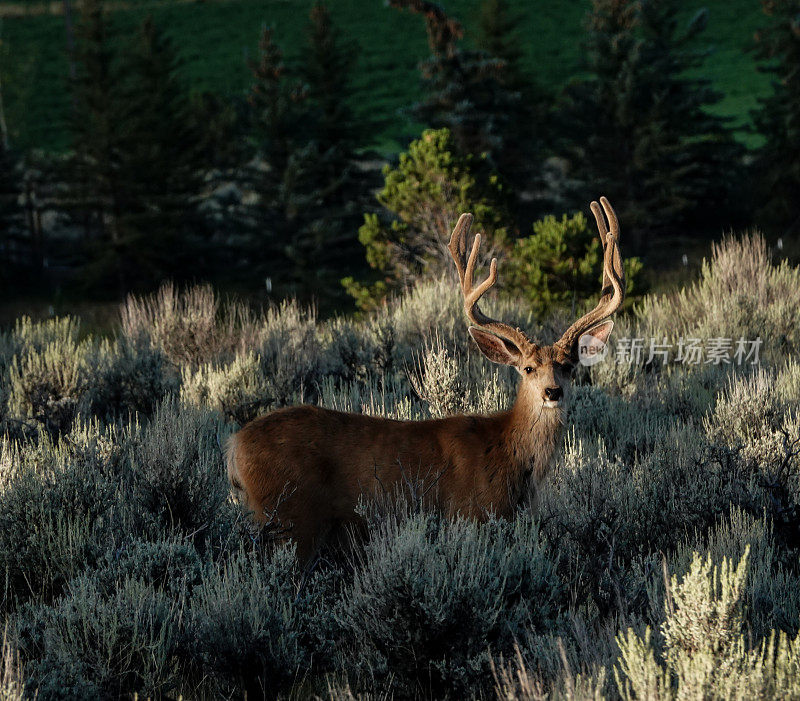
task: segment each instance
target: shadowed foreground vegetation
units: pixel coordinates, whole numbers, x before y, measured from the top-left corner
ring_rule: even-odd
[[[307,697],[564,698],[800,698],[800,482],[800,367],[795,359],[799,346],[800,269],[773,263],[761,238],[723,242],[695,284],[678,294],[650,297],[617,323],[614,336],[664,339],[763,338],[759,365],[683,364],[606,362],[578,371],[562,454],[540,496],[538,514],[523,508],[514,521],[448,521],[417,507],[412,489],[398,502],[362,505],[370,539],[350,561],[323,562],[301,588],[291,549],[265,550],[229,497],[219,446],[237,426],[265,410],[301,401],[404,419],[505,408],[514,392],[514,378],[469,348],[457,288],[451,280],[425,283],[369,316],[322,321],[291,302],[259,314],[218,300],[208,287],[179,292],[167,286],[154,298],[128,300],[114,339],[86,338],[73,318],[34,324],[24,318],[0,338],[0,567],[6,635],[0,674],[3,698],[106,698],[127,695],[205,698]],[[524,311],[498,299],[493,308],[550,342],[564,319],[535,327]]]

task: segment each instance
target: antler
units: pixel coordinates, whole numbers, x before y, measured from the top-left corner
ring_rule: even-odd
[[[619,249],[619,222],[613,209],[606,197],[600,197],[600,203],[609,223],[610,231],[606,224],[600,205],[595,200],[590,205],[596,220],[604,252],[603,281],[600,299],[596,307],[569,327],[556,345],[569,354],[580,336],[596,324],[612,315],[623,304],[625,293],[625,275]]]
[[[463,295],[465,312],[472,323],[516,344],[522,352],[534,344],[521,330],[487,316],[480,311],[478,302],[482,295],[497,282],[497,262],[495,257],[491,262],[489,276],[476,287],[473,287],[473,278],[481,240],[480,233],[475,235],[471,251],[467,258],[467,238],[473,219],[471,214],[466,213],[461,215],[452,233],[448,247],[457,268]]]

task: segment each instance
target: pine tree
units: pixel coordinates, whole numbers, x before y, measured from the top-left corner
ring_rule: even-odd
[[[303,54],[302,74],[307,86],[310,109],[312,113],[314,137],[326,148],[335,148],[342,161],[338,164],[330,162],[330,166],[348,165],[357,136],[357,124],[349,102],[352,92],[350,81],[357,50],[354,44],[343,37],[341,32],[333,22],[330,11],[323,2],[317,1],[310,11],[306,48]]]
[[[148,17],[126,49],[117,56],[111,48],[111,39],[101,0],[90,0],[85,4],[76,47],[76,78],[73,82],[74,113],[73,118],[74,155],[70,175],[74,185],[74,209],[86,227],[89,258],[82,278],[93,288],[113,283],[120,295],[135,287],[149,287],[164,276],[196,275],[203,262],[198,258],[197,236],[201,229],[193,201],[198,189],[201,163],[197,146],[203,141],[190,118],[190,100],[177,77],[178,63],[173,46]]]
[[[288,76],[282,53],[274,39],[273,31],[265,26],[259,42],[259,60],[250,63],[254,80],[249,101],[253,111],[254,134],[258,144],[260,155],[266,162],[267,168],[256,174],[256,185],[260,195],[257,217],[257,229],[253,252],[261,272],[273,276],[281,267],[286,268],[287,248],[292,242],[294,223],[299,214],[299,206],[294,194],[299,186],[298,182],[307,171],[294,154],[299,145],[299,135],[304,127],[306,91],[302,85]]]
[[[756,127],[766,140],[757,153],[754,171],[759,209],[757,216],[758,223],[777,233],[797,233],[800,229],[800,122],[800,0],[763,0],[763,8],[770,21],[769,25],[757,34],[758,56],[766,62],[762,69],[773,76],[773,94],[760,101],[760,110],[754,115]]]
[[[246,110],[243,98],[221,97],[214,93],[206,90],[191,92],[189,96],[190,103],[187,128],[199,138],[195,150],[199,159],[208,168],[234,168],[246,158],[245,134],[246,130],[244,115]]]
[[[21,191],[21,176],[18,160],[10,145],[7,123],[5,117],[3,83],[0,78],[0,257],[6,264],[0,267],[0,284],[8,280],[12,273],[11,268],[18,268],[20,261],[21,246],[20,235],[22,214],[19,202]],[[3,60],[0,68],[5,69],[7,54],[6,48],[0,36],[0,56]]]
[[[525,299],[536,317],[542,319],[556,308],[568,309],[571,317],[579,311],[578,306],[592,300],[602,280],[602,254],[597,234],[591,229],[585,216],[579,212],[571,217],[563,215],[560,221],[550,214],[533,223],[533,235],[517,239],[508,257],[503,273],[505,293],[514,299]],[[637,286],[636,276],[643,266],[638,258],[628,256],[623,261],[626,277],[626,293],[629,298]]]
[[[701,221],[701,210],[731,204],[733,165],[742,154],[721,118],[710,115],[708,109],[721,98],[705,81],[686,74],[701,65],[705,55],[692,49],[689,42],[705,27],[705,15],[698,12],[681,34],[678,30],[677,3],[673,0],[594,0],[589,20],[588,56],[590,77],[567,90],[564,117],[575,161],[580,163],[581,186],[575,196],[579,202],[602,193],[611,198],[632,236],[633,249],[641,249],[652,234],[671,224],[696,225]]]
[[[517,27],[519,20],[518,16],[512,13],[508,0],[484,0],[481,5],[479,17],[479,25],[478,46],[492,56],[501,60],[505,63],[505,75],[504,82],[508,85],[520,87],[527,82],[521,67],[521,60],[523,56],[523,51],[521,47]]]
[[[269,165],[269,170],[259,178],[261,228],[269,233],[270,259],[274,271],[276,257],[283,260],[283,282],[292,286],[294,292],[317,294],[325,288],[340,290],[337,271],[345,260],[351,259],[356,250],[357,208],[357,188],[352,173],[353,150],[357,137],[356,124],[348,102],[351,92],[350,77],[355,51],[334,25],[328,8],[319,1],[311,8],[304,61],[299,68],[300,82],[289,73],[271,30],[265,29],[261,37],[259,61],[252,66],[255,81],[251,98],[262,155]]]
[[[109,39],[109,29],[104,13],[103,0],[88,0],[84,3],[81,19],[76,32],[76,78],[72,81],[73,111],[71,123],[74,153],[68,177],[72,184],[72,209],[83,224],[90,253],[89,267],[93,281],[114,282],[120,295],[127,290],[127,255],[129,243],[122,219],[130,201],[123,175],[122,140],[128,115],[122,92],[123,79],[118,69]]]
[[[516,98],[506,105],[503,146],[495,155],[497,168],[507,181],[514,184],[517,189],[542,190],[540,178],[543,169],[539,165],[544,158],[551,138],[551,106],[554,100],[534,78],[526,73],[522,67],[523,52],[518,29],[520,17],[512,11],[509,0],[484,0],[480,8],[477,46],[490,56],[503,62],[503,69],[498,77],[503,87]],[[529,220],[530,211],[518,214],[518,220]]]
[[[337,271],[352,260],[358,249],[356,234],[359,217],[359,184],[353,170],[354,148],[358,138],[358,124],[348,101],[352,94],[351,75],[357,53],[356,46],[344,37],[333,21],[328,6],[317,1],[310,10],[306,48],[301,69],[307,91],[308,125],[309,132],[306,146],[295,153],[295,162],[308,170],[303,182],[304,191],[297,194],[303,201],[302,216],[292,252],[297,269],[315,269],[320,284],[339,290]]]
[[[129,78],[124,94],[131,108],[122,142],[125,173],[131,193],[130,209],[124,215],[125,226],[129,233],[131,244],[130,254],[137,262],[136,268],[144,284],[167,276],[196,275],[204,262],[198,258],[202,243],[201,234],[202,226],[194,200],[200,189],[202,168],[206,165],[201,157],[202,133],[191,117],[191,103],[188,93],[178,78],[179,63],[172,43],[149,16],[143,23],[130,51],[125,65]]]
[[[485,51],[464,48],[458,43],[463,37],[463,29],[458,21],[448,16],[440,6],[425,0],[389,0],[390,6],[420,14],[425,17],[431,57],[421,63],[420,68],[427,97],[413,107],[414,114],[422,121],[436,128],[448,128],[461,154],[486,154],[490,163],[496,165],[502,162],[505,149],[518,147],[505,141],[510,116],[517,112],[521,94],[509,87],[506,61],[491,55]]]
[[[697,77],[710,51],[693,47],[693,43],[706,30],[708,14],[706,9],[698,10],[682,30],[678,17],[680,3],[675,0],[642,0],[640,13],[643,36],[641,58],[645,71],[645,93],[649,107],[647,128],[642,130],[641,151],[653,153],[654,171],[647,183],[649,196],[663,207],[660,211],[670,223],[681,222],[700,230],[727,228],[740,221],[740,180],[737,171],[744,158],[744,148],[734,140],[729,119],[712,114],[711,110],[724,96],[714,89],[708,79]],[[644,216],[652,216],[651,209]]]
[[[475,224],[485,237],[487,254],[503,254],[509,243],[509,217],[505,208],[502,188],[496,177],[488,176],[483,157],[462,154],[456,149],[454,140],[447,129],[425,131],[421,138],[411,143],[407,152],[401,155],[397,168],[384,168],[385,184],[376,197],[384,209],[384,215],[365,214],[363,224],[359,230],[359,238],[365,249],[367,261],[380,277],[373,285],[364,285],[349,277],[342,283],[361,307],[368,308],[380,301],[389,291],[410,285],[420,277],[430,278],[450,270],[452,265],[447,245],[453,227],[461,213],[469,210],[475,217]]]
[[[256,132],[260,140],[263,151],[273,169],[277,172],[284,172],[291,151],[300,113],[298,106],[305,100],[305,94],[300,83],[290,83],[283,60],[283,54],[274,39],[272,28],[264,27],[259,42],[259,61],[250,63],[254,81],[249,101],[254,111]]]

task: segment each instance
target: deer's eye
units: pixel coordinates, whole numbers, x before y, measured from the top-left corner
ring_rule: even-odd
[[[524,368],[524,372],[527,374],[531,374],[533,371],[533,367],[531,366],[527,366]]]

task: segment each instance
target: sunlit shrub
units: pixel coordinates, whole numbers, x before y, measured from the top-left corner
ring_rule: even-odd
[[[679,577],[687,573],[696,552],[709,557],[715,562],[721,562],[724,557],[739,559],[749,550],[748,574],[742,593],[743,613],[748,630],[757,640],[768,636],[773,629],[781,629],[794,635],[800,625],[800,583],[793,558],[781,545],[776,544],[772,524],[766,515],[753,516],[736,507],[732,507],[730,512],[709,532],[696,534],[685,541],[670,559],[670,568]],[[650,589],[651,605],[658,609],[659,614],[663,611],[664,601],[663,580],[656,577]]]
[[[466,374],[461,372],[461,357],[451,355],[437,340],[421,354],[417,367],[411,377],[411,382],[418,396],[425,401],[432,416],[436,418],[463,412],[467,405],[467,394],[469,390],[464,381]]]
[[[87,342],[76,342],[71,336],[48,343],[39,349],[35,343],[20,351],[11,364],[9,372],[9,390],[8,407],[12,415],[20,418],[29,417],[40,422],[51,431],[58,432],[68,430],[83,405],[89,379],[89,360],[92,346]]]
[[[212,408],[242,425],[270,408],[274,402],[269,381],[265,374],[259,357],[251,352],[238,356],[227,365],[206,364],[196,368],[186,367],[182,368],[181,398],[186,403]]]
[[[800,694],[800,639],[775,632],[757,644],[747,641],[743,628],[742,601],[746,584],[748,548],[736,566],[726,557],[717,566],[709,559],[695,554],[688,571],[682,579],[672,575],[658,642],[649,626],[642,636],[630,628],[619,635],[620,657],[614,672],[619,694],[626,699],[655,698],[701,698],[718,699],[797,698]]]
[[[644,336],[666,336],[675,340],[680,336],[694,336],[702,338],[722,337],[754,339],[760,337],[765,341],[764,353],[777,357],[798,350],[800,339],[795,312],[800,304],[800,269],[784,261],[777,265],[772,264],[764,237],[757,234],[738,238],[730,237],[713,246],[711,260],[704,261],[700,280],[679,292],[647,297],[638,309],[637,314],[643,325]]]
[[[48,346],[54,344],[60,345],[75,344],[78,340],[80,329],[79,321],[75,318],[69,316],[52,318],[47,320],[34,322],[28,316],[23,316],[15,324],[10,343],[15,347],[15,353],[25,350],[33,352],[41,352]]]
[[[609,697],[607,685],[607,672],[602,666],[595,671],[573,673],[569,666],[563,662],[557,673],[548,679],[527,662],[518,648],[514,657],[507,661],[500,657],[493,661],[496,697],[501,701],[540,701],[544,699],[555,701],[604,701]],[[563,646],[558,646],[563,655]]]
[[[13,646],[7,635],[7,630],[4,630],[0,651],[0,700],[5,701],[21,701],[25,696],[25,688],[22,670],[18,652]]]
[[[135,342],[143,336],[148,337],[154,346],[163,350],[167,357],[178,366],[183,363],[194,364],[210,361],[216,357],[231,353],[252,343],[254,336],[253,322],[250,312],[244,307],[233,303],[222,304],[210,285],[198,285],[179,292],[171,283],[166,283],[156,294],[146,297],[129,296],[122,310],[122,331],[131,342]]]

